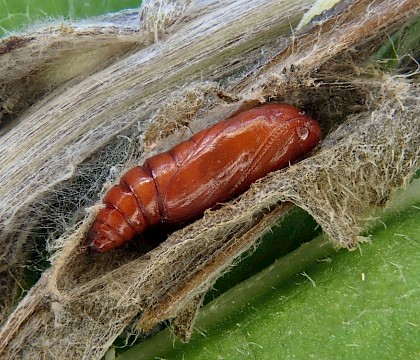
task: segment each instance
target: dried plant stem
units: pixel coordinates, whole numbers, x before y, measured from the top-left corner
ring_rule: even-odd
[[[415,0],[347,1],[296,34],[288,35],[309,1],[214,1],[143,2],[142,27],[135,41],[136,29],[123,28],[113,42],[113,30],[99,27],[91,35],[93,53],[98,37],[105,36],[108,49],[118,49],[120,57],[107,56],[104,63],[88,62],[87,68],[71,71],[64,77],[53,77],[52,92],[47,91],[29,107],[14,107],[13,99],[29,92],[11,91],[11,84],[31,84],[45,73],[44,85],[54,73],[52,50],[60,43],[68,52],[58,50],[56,65],[65,66],[69,50],[80,45],[80,30],[77,26],[54,32],[55,39],[24,35],[21,42],[9,39],[0,48],[0,66],[5,66],[2,57],[22,56],[31,65],[30,54],[46,48],[49,63],[36,65],[43,71],[13,73],[14,69],[6,68],[12,81],[1,88],[2,108],[17,116],[8,124],[0,145],[0,214],[1,276],[25,264],[25,246],[44,222],[62,215],[67,226],[70,218],[93,199],[84,200],[68,187],[72,180],[83,190],[97,192],[111,167],[118,165],[118,150],[128,137],[130,144],[141,143],[130,159],[128,153],[119,170],[173,144],[187,134],[186,129],[198,130],[233,113],[239,109],[270,100],[295,102],[318,114],[325,129],[333,129],[315,155],[283,171],[273,173],[255,184],[248,192],[169,236],[165,242],[146,254],[121,251],[96,256],[82,252],[85,236],[98,205],[82,222],[65,227],[66,233],[58,239],[51,234],[51,242],[57,251],[51,255],[52,266],[29,292],[1,328],[0,357],[5,359],[26,358],[100,358],[122,330],[140,314],[139,327],[149,329],[162,320],[177,318],[176,329],[187,339],[203,295],[239,255],[255,246],[258,239],[281,216],[288,205],[277,206],[280,201],[292,201],[312,214],[332,241],[346,247],[353,247],[364,224],[365,211],[371,206],[385,203],[395,189],[405,185],[419,165],[420,154],[419,87],[404,78],[366,71],[361,65],[387,34],[418,14],[420,6]],[[66,205],[81,202],[75,211],[55,213],[50,208],[61,192]],[[342,118],[349,115],[343,127],[336,125],[338,108]],[[84,161],[102,180],[88,177]],[[110,144],[116,144],[99,157],[100,150]]]

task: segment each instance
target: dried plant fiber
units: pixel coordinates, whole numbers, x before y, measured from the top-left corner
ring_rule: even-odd
[[[0,151],[0,246],[1,314],[4,320],[0,333],[0,359],[99,359],[125,327],[136,321],[138,330],[147,331],[164,320],[173,320],[178,334],[187,340],[204,294],[241,254],[252,248],[290,206],[280,202],[292,202],[308,211],[335,244],[352,249],[361,240],[369,208],[384,205],[396,189],[404,187],[419,167],[420,151],[420,92],[417,71],[400,75],[386,74],[366,65],[370,56],[383,42],[387,35],[418,16],[420,5],[415,0],[351,1],[340,2],[297,32],[293,31],[309,1],[167,1],[143,1],[138,24],[135,13],[129,12],[90,24],[68,23],[5,38],[0,43],[0,100],[2,121]],[[312,156],[285,170],[274,172],[254,184],[249,191],[172,234],[152,251],[122,249],[99,255],[84,253],[83,248],[87,231],[100,205],[100,196],[128,168],[188,137],[193,133],[238,111],[268,101],[288,102],[300,106],[321,122],[326,138]],[[51,265],[12,312],[13,301],[24,268],[31,265],[29,260],[34,248],[46,251]],[[66,67],[77,61],[81,66]]]

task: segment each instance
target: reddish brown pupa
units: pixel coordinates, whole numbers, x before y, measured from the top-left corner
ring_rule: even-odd
[[[88,234],[88,247],[95,252],[103,252],[122,245],[150,226],[160,222],[177,223],[192,219],[217,203],[225,201],[248,189],[251,183],[272,171],[280,169],[295,161],[314,148],[321,140],[321,130],[316,121],[300,112],[297,108],[287,104],[268,104],[241,113],[199,132],[190,139],[177,145],[166,152],[154,156],[146,160],[143,165],[132,168],[122,176],[120,183],[109,190],[103,200],[105,207],[100,210]]]

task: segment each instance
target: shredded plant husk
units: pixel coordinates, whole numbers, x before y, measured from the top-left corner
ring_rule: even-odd
[[[294,203],[311,214],[331,241],[340,247],[353,248],[366,239],[360,235],[369,228],[369,212],[372,207],[384,206],[397,189],[405,187],[420,165],[420,92],[416,67],[402,74],[385,73],[372,66],[369,58],[383,43],[389,33],[404,26],[419,15],[420,5],[414,0],[347,1],[322,14],[297,33],[290,32],[290,25],[298,22],[308,2],[236,1],[188,2],[187,1],[144,1],[140,10],[140,25],[133,21],[133,11],[89,24],[62,24],[2,39],[0,43],[0,115],[2,119],[0,156],[0,243],[1,315],[4,320],[1,330],[0,357],[5,359],[28,358],[70,358],[99,359],[125,327],[136,321],[138,331],[147,332],[163,321],[171,319],[175,333],[187,341],[204,295],[221,275],[228,271],[240,255],[258,245],[258,240]],[[242,110],[268,101],[287,102],[299,106],[320,122],[326,138],[312,155],[286,169],[270,173],[237,198],[206,212],[202,218],[173,232],[157,245],[154,233],[145,235],[147,239],[105,254],[90,254],[85,251],[86,234],[100,206],[100,196],[129,168],[189,137],[193,133]],[[36,283],[13,308],[26,268],[41,267],[33,255],[42,252],[50,263]],[[81,65],[68,68],[66,75],[59,70],[76,61]]]

